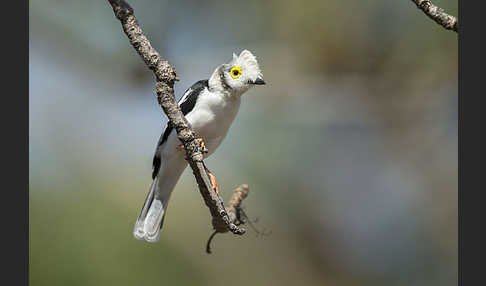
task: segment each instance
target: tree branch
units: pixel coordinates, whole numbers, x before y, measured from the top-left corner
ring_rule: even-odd
[[[144,34],[135,17],[133,8],[125,1],[121,0],[108,0],[112,7],[116,18],[121,22],[124,32],[128,37],[131,44],[144,61],[147,66],[153,71],[156,79],[156,90],[158,101],[161,106],[168,117],[169,123],[173,126],[177,133],[179,140],[183,143],[186,154],[186,159],[192,169],[198,185],[201,194],[212,215],[212,223],[216,232],[227,232],[228,230],[235,234],[244,234],[246,230],[235,225],[235,219],[226,210],[222,198],[217,194],[213,188],[208,175],[204,166],[203,157],[204,149],[197,140],[197,136],[188,123],[174,97],[174,82],[178,80],[174,67],[161,57]]]
[[[452,30],[458,33],[458,22],[456,18],[444,12],[443,8],[438,7],[431,3],[431,1],[425,0],[412,0],[417,6],[420,9],[430,18],[443,27],[448,30]]]
[[[238,188],[234,190],[232,197],[227,207],[229,217],[231,222],[238,225],[245,224],[245,221],[241,217],[241,204],[243,200],[247,197],[249,190],[248,185],[244,184],[238,187]],[[212,240],[217,233],[224,233],[228,231],[228,230],[224,225],[220,225],[220,222],[216,220],[213,215],[213,224],[215,231],[211,235],[208,240],[206,246],[206,251],[209,255],[211,252],[211,247],[210,247]]]

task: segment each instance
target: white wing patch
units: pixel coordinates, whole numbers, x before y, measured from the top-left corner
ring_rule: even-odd
[[[178,104],[179,106],[184,102],[186,101],[189,95],[192,91],[192,88],[189,88],[185,93],[181,99],[179,100]]]

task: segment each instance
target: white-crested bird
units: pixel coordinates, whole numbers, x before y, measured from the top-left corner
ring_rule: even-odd
[[[250,51],[244,50],[239,55],[233,54],[232,60],[228,63],[218,66],[208,80],[201,80],[192,85],[184,94],[178,103],[187,120],[193,129],[202,139],[205,146],[208,151],[204,156],[210,156],[223,141],[240,107],[241,95],[254,85],[265,85],[261,71],[256,58]],[[167,207],[171,194],[181,175],[188,164],[185,158],[185,153],[174,129],[168,124],[158,142],[153,160],[152,184],[133,231],[135,238],[152,242],[156,242],[160,239],[160,235]],[[210,174],[213,187],[217,190],[214,177]]]

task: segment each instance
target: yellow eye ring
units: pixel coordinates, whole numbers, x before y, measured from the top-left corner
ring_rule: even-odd
[[[230,74],[232,78],[236,79],[237,78],[241,75],[242,72],[240,67],[236,66],[234,67],[230,70]]]

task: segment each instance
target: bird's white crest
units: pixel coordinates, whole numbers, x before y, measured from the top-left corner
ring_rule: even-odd
[[[240,54],[239,56],[235,57],[235,54],[233,54],[233,59],[230,64],[241,67],[241,68],[246,76],[246,78],[248,78],[252,80],[256,80],[257,77],[262,77],[262,75],[258,62],[256,58],[251,52],[247,50],[243,50]]]
[[[242,94],[255,84],[263,84],[263,76],[256,58],[249,50],[244,50],[238,55],[233,53],[231,61],[221,65],[216,68],[209,80],[209,86],[210,90],[227,90],[225,94],[238,96]]]

